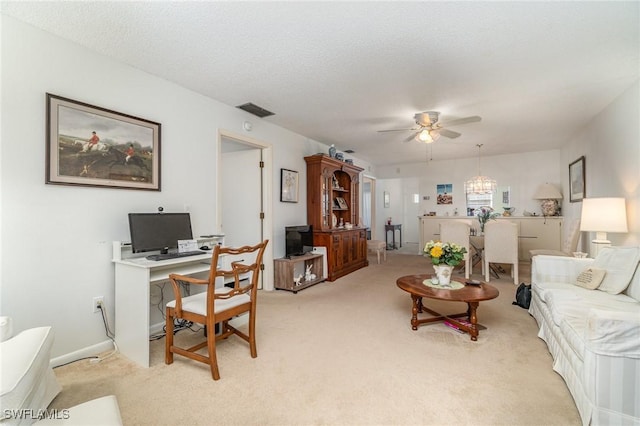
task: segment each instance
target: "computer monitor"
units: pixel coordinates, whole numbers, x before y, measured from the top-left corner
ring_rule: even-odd
[[[129,224],[131,237],[132,251],[136,253],[160,250],[162,253],[166,253],[171,249],[177,249],[178,245],[178,240],[187,240],[193,238],[190,218],[190,213],[129,213]]]

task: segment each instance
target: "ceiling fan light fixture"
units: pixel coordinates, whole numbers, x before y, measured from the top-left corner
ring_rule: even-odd
[[[427,129],[423,129],[418,135],[418,139],[423,142],[427,143],[431,143],[434,141],[430,133]]]
[[[423,129],[422,131],[418,133],[417,138],[420,141],[428,144],[438,140],[439,136],[439,134],[438,133],[428,129]]]
[[[483,144],[477,144],[478,148],[478,175],[470,179],[465,182],[465,193],[470,194],[480,194],[478,195],[494,193],[496,191],[497,185],[496,181],[489,177],[482,175],[480,171],[480,149]]]

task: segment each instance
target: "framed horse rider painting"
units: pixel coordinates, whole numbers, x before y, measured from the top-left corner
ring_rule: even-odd
[[[46,184],[56,184],[160,191],[160,158],[161,124],[151,121],[47,93],[46,98],[46,128]]]

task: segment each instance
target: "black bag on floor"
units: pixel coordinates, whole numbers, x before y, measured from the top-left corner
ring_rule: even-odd
[[[529,309],[530,304],[531,300],[531,285],[526,285],[525,283],[521,283],[517,288],[515,298],[517,299],[511,304],[517,305],[525,309]]]

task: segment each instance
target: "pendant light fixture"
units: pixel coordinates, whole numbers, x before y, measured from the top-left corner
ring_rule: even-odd
[[[478,175],[465,182],[465,193],[470,194],[479,194],[479,195],[492,193],[496,191],[496,181],[486,176],[482,176],[480,169],[480,149],[483,144],[477,144],[478,150]]]

